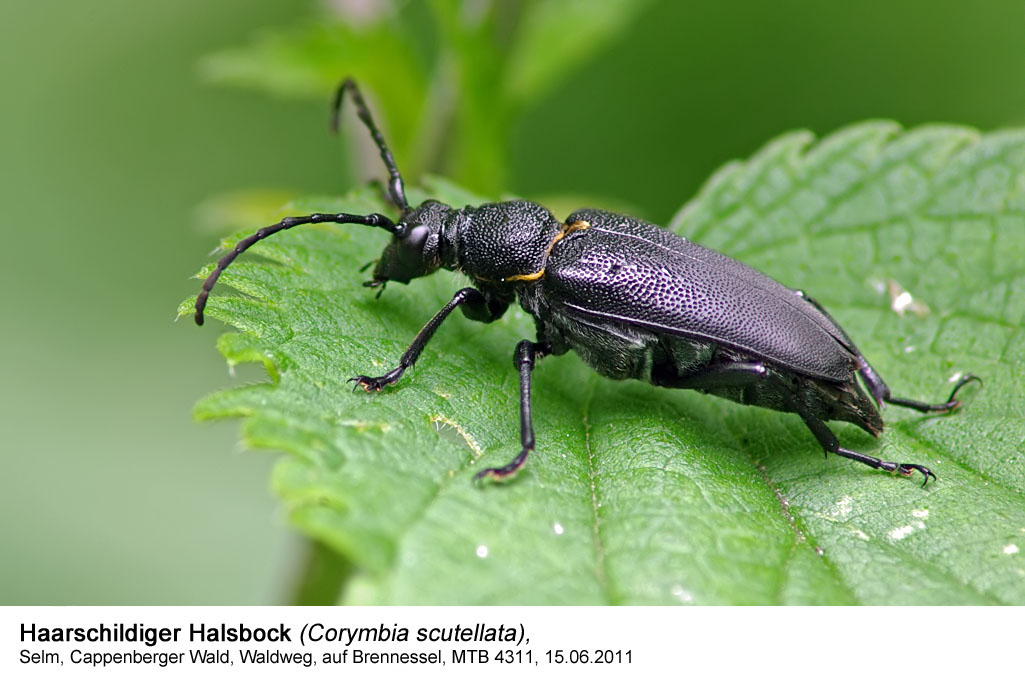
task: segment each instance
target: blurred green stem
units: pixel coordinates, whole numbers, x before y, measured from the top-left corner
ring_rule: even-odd
[[[459,180],[478,193],[497,196],[505,187],[508,164],[506,132],[511,118],[507,100],[500,91],[505,46],[498,36],[495,11],[476,14],[469,12],[460,4],[445,0],[436,0],[432,3],[443,48],[435,75],[442,82],[455,82],[457,91],[440,93],[448,98],[446,110],[453,115],[446,117],[449,129],[441,131],[439,149],[446,150],[447,158],[437,159],[443,173]]]
[[[304,606],[333,605],[337,604],[343,588],[353,572],[353,567],[350,562],[322,544],[313,540],[305,539],[303,557],[285,604]]]

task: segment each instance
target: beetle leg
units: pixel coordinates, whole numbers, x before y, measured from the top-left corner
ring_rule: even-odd
[[[406,370],[413,366],[433,334],[455,308],[462,306],[471,319],[487,322],[493,321],[495,317],[485,318],[484,312],[488,310],[485,295],[470,286],[458,291],[448,303],[421,329],[401,358],[398,366],[384,375],[377,377],[358,375],[348,380],[355,383],[354,389],[361,386],[365,391],[379,391],[384,387],[397,382]]]
[[[484,300],[482,301],[473,300],[464,302],[461,308],[461,312],[468,319],[480,322],[489,323],[501,318],[508,309],[510,301],[496,296],[488,292],[483,292]]]
[[[982,379],[972,374],[965,374],[955,385],[946,402],[937,404],[931,404],[920,401],[892,396],[890,389],[878,374],[864,358],[859,357],[863,364],[858,372],[864,380],[870,391],[877,401],[905,407],[924,413],[936,412],[941,413],[951,412],[961,406],[961,401],[956,399],[956,395],[963,386],[973,381],[978,381],[981,385]]]
[[[692,374],[681,377],[657,377],[653,375],[652,380],[656,385],[685,389],[708,389],[732,387],[742,387],[746,385],[754,384],[766,376],[768,372],[764,365],[759,363],[743,362],[729,362],[705,367]]]
[[[475,475],[475,482],[489,477],[494,480],[502,480],[516,473],[523,465],[530,451],[534,450],[535,442],[531,412],[531,375],[537,359],[549,353],[545,345],[540,343],[536,344],[525,339],[517,344],[513,358],[514,365],[519,371],[520,381],[521,452],[511,461],[502,467],[483,469]]]
[[[880,469],[891,472],[895,471],[905,476],[917,471],[923,474],[927,484],[929,477],[937,478],[927,467],[911,463],[894,463],[853,451],[840,446],[838,439],[822,420],[802,405],[790,386],[779,380],[774,373],[769,373],[761,363],[733,362],[706,368],[693,375],[673,380],[669,385],[677,388],[708,389],[727,387],[741,387],[768,378],[778,385],[788,411],[796,413],[801,417],[825,451]]]
[[[928,483],[930,477],[936,479],[935,474],[926,467],[911,463],[897,463],[883,460],[841,447],[837,438],[821,419],[802,408],[794,402],[793,407],[804,421],[825,451],[865,464],[872,467],[890,472],[896,471],[905,476],[910,475],[914,470],[923,474],[925,478],[923,486]]]

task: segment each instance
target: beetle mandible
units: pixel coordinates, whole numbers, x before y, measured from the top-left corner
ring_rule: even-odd
[[[430,199],[417,207],[407,205],[402,176],[354,81],[346,78],[338,88],[332,106],[332,128],[337,130],[342,102],[348,93],[379,151],[389,175],[388,196],[402,214],[397,222],[381,214],[316,214],[285,218],[243,239],[219,261],[204,282],[195,302],[195,322],[202,326],[207,298],[222,271],[252,244],[282,230],[313,223],[358,224],[382,228],[393,235],[364,286],[381,287],[393,280],[404,284],[442,269],[464,273],[474,285],[462,289],[419,331],[395,368],[381,376],[358,375],[349,380],[369,392],[395,383],[413,365],[436,330],[457,307],[469,319],[486,323],[497,320],[515,300],[536,322],[536,340],[520,340],[512,357],[520,379],[521,452],[505,466],[481,470],[474,479],[505,479],[519,470],[535,446],[531,414],[531,376],[538,359],[574,350],[591,368],[611,379],[640,379],[658,386],[693,389],[741,403],[799,415],[824,450],[876,468],[907,475],[918,470],[927,482],[936,475],[924,465],[886,461],[842,447],[825,421],[847,421],[878,437],[884,428],[879,409],[884,402],[928,413],[948,413],[959,407],[958,390],[977,376],[966,374],[955,384],[947,401],[936,404],[896,397],[837,322],[811,296],[788,288],[755,269],[639,219],[595,209],[576,210],[563,222],[537,203],[515,200],[458,209]]]

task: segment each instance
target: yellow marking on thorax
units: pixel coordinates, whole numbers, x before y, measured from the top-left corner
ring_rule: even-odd
[[[584,230],[590,227],[590,222],[583,220],[578,220],[571,224],[565,225],[560,234],[563,236],[567,235],[572,232],[580,230]]]
[[[555,244],[568,235],[573,232],[587,229],[591,224],[587,221],[580,220],[570,224],[564,224],[561,230],[553,237],[546,250],[546,259],[550,254]],[[526,274],[518,274],[503,279],[503,281],[534,281],[543,277],[545,272],[544,268],[534,273]]]
[[[530,274],[519,274],[504,278],[504,281],[531,281],[539,279],[544,275],[545,270],[543,267],[541,270]]]

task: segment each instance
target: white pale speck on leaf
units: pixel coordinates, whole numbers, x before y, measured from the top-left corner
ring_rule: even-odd
[[[891,301],[891,309],[899,315],[902,316],[909,311],[921,317],[926,316],[929,312],[929,308],[925,304],[915,301],[911,294],[892,278],[887,281],[887,288]]]
[[[834,506],[834,513],[836,517],[844,519],[850,515],[852,508],[853,498],[849,495],[844,495]]]
[[[948,382],[953,383],[959,381],[963,376],[963,372],[959,371],[954,373],[951,377],[948,378]]]
[[[929,511],[926,509],[916,509],[912,511],[912,516],[917,518],[924,519],[929,516]]]
[[[894,540],[900,540],[911,534],[915,530],[910,524],[893,529],[889,533],[890,538]]]
[[[1003,552],[1008,555],[1012,555],[1019,552],[1018,546],[1012,543],[1008,545],[1003,548]]]
[[[693,598],[692,594],[687,591],[681,586],[676,585],[671,588],[671,594],[682,602],[692,602]]]
[[[870,540],[870,538],[866,533],[859,529],[855,529],[853,533],[858,536],[861,540]]]
[[[561,535],[564,533],[564,529],[562,525],[557,522],[553,525],[553,529],[556,535]]]
[[[892,309],[902,316],[905,311],[913,302],[913,297],[906,291],[899,294],[892,302]]]
[[[476,550],[476,555],[480,558],[486,558],[488,554],[488,547],[485,545],[479,545]]]
[[[904,350],[905,353],[911,353],[915,351],[916,347],[913,345],[908,345],[910,346],[905,346],[903,350]]]

